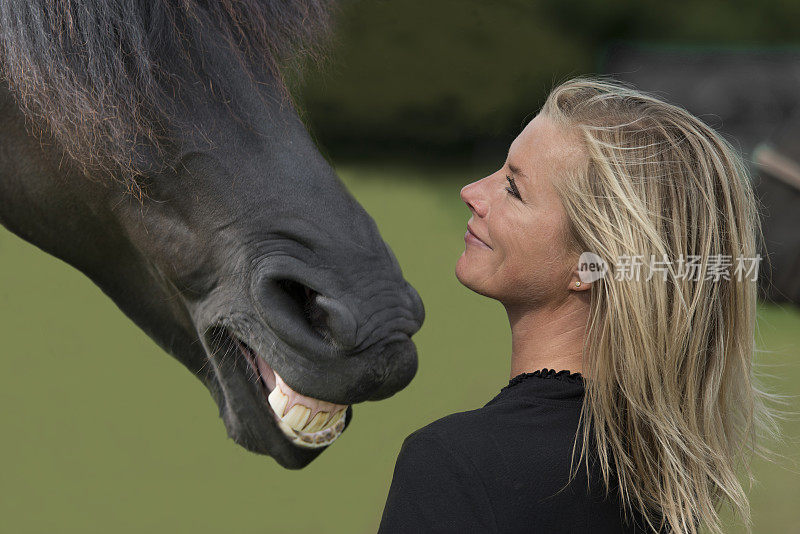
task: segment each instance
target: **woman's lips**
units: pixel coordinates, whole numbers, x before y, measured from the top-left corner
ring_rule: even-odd
[[[471,232],[468,228],[465,234],[464,239],[467,244],[472,244],[485,249],[491,250],[491,248]]]

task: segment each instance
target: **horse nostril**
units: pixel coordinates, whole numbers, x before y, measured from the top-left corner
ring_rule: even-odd
[[[355,318],[349,310],[339,302],[324,296],[301,283],[288,279],[276,280],[276,285],[288,294],[302,312],[303,317],[307,323],[320,337],[342,349],[352,349],[356,343],[357,324]]]
[[[354,315],[341,301],[318,295],[315,300],[317,306],[323,310],[327,326],[333,337],[334,342],[342,349],[346,350],[350,350],[356,347],[358,343],[357,337],[358,329],[358,324]]]
[[[316,298],[318,294],[310,288],[296,281],[287,279],[276,280],[277,286],[285,292],[296,304],[306,322],[323,338],[329,335],[327,331],[326,316],[326,312],[316,304]]]

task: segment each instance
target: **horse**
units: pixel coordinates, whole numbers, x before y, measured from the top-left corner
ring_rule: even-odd
[[[229,437],[247,450],[270,456],[285,469],[301,469],[324,451],[352,420],[352,404],[386,398],[407,386],[417,371],[417,351],[412,338],[424,321],[424,306],[371,217],[345,188],[303,124],[285,83],[285,65],[318,55],[331,26],[333,6],[323,0],[5,0],[0,5],[0,222],[11,232],[84,273],[148,336],[191,371],[212,394]]]

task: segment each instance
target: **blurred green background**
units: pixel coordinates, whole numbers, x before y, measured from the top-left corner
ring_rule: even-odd
[[[291,81],[307,123],[351,191],[373,217],[426,304],[427,320],[417,336],[420,370],[410,386],[386,401],[355,406],[353,423],[337,443],[302,471],[284,471],[271,459],[246,452],[228,439],[211,397],[199,381],[146,337],[85,276],[0,228],[0,331],[4,370],[0,375],[0,533],[94,532],[368,533],[376,531],[399,446],[411,431],[449,413],[483,406],[508,381],[510,345],[507,319],[501,306],[460,286],[453,273],[469,213],[457,194],[462,186],[498,168],[507,146],[556,81],[574,75],[596,72],[610,43],[621,40],[730,46],[779,45],[795,43],[800,4],[793,0],[662,2],[590,1],[586,2],[409,0],[346,2],[341,9],[339,26],[325,61]],[[788,457],[780,466],[756,460],[757,485],[750,491],[756,533],[800,533],[800,422],[796,416],[783,424],[789,443],[778,450]],[[800,411],[800,311],[791,307],[761,306],[759,325],[760,364],[773,391],[792,396],[786,409]],[[725,532],[741,532],[733,523]]]
[[[371,214],[401,263],[405,276],[418,290],[426,303],[427,321],[415,338],[419,352],[420,370],[410,386],[386,401],[355,406],[353,424],[331,448],[302,471],[284,471],[272,459],[248,453],[228,439],[212,399],[202,384],[133,325],[104,294],[78,272],[0,228],[0,333],[3,339],[0,408],[0,533],[132,533],[149,532],[192,533],[375,533],[399,448],[408,433],[450,412],[478,408],[494,396],[509,378],[510,338],[503,307],[462,287],[453,274],[455,263],[464,248],[463,237],[468,211],[457,195],[462,184],[490,170],[478,168],[392,167],[350,164],[338,168],[346,185]],[[796,418],[783,426],[795,443],[780,451],[789,456],[783,467],[756,461],[757,485],[751,493],[756,533],[800,533],[798,454],[799,423]],[[800,311],[770,306],[760,309],[760,347],[772,351],[760,357],[774,390],[787,395],[800,395]],[[797,399],[791,400],[791,410],[800,411]]]

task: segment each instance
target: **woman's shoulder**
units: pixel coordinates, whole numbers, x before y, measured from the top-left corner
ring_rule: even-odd
[[[446,442],[494,442],[512,444],[522,438],[527,443],[562,441],[567,440],[571,442],[575,435],[580,417],[581,401],[573,398],[565,399],[556,399],[527,394],[520,388],[512,392],[504,388],[501,392],[482,407],[448,414],[420,428],[410,436],[436,437]]]
[[[440,488],[469,486],[475,495],[469,498],[472,507],[485,500],[500,525],[523,517],[521,524],[533,521],[543,527],[543,531],[561,532],[569,530],[570,525],[577,525],[584,530],[588,524],[598,525],[597,532],[627,532],[620,522],[618,505],[615,500],[606,501],[600,487],[593,484],[591,494],[586,493],[586,478],[583,468],[576,471],[574,480],[570,480],[571,452],[578,424],[566,423],[563,415],[552,416],[553,407],[538,409],[534,403],[528,408],[518,409],[507,403],[496,403],[477,409],[454,413],[433,421],[410,434],[403,444],[398,462],[403,472],[425,473],[423,483],[432,484],[442,472],[454,478],[450,486],[439,484]],[[565,509],[573,510],[575,516],[567,519],[562,515]],[[602,525],[620,526],[617,530],[603,530]],[[449,493],[463,490],[448,488]]]
[[[477,470],[502,468],[513,471],[515,463],[520,462],[539,470],[558,469],[568,458],[578,425],[579,407],[569,404],[562,407],[533,399],[525,402],[491,402],[480,408],[449,414],[418,429],[407,437],[405,441],[419,445],[437,443],[439,448],[469,459]]]

